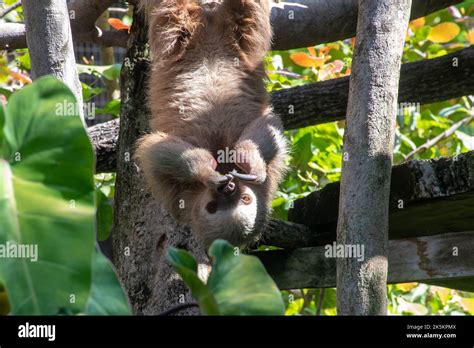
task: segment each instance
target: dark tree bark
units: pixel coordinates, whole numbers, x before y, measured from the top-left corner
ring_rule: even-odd
[[[357,33],[357,41],[354,53],[344,140],[344,152],[342,168],[337,236],[337,244],[343,246],[363,246],[365,251],[363,260],[346,255],[337,259],[337,305],[338,315],[383,315],[387,313],[387,294],[386,290],[388,263],[387,259],[389,198],[393,142],[401,59],[412,0],[388,0],[368,1],[360,0]]]
[[[307,47],[322,43],[336,41],[356,36],[358,6],[358,0],[289,0],[273,6],[272,11],[272,24],[274,28],[274,37],[273,48],[277,50],[286,50],[301,47]],[[451,0],[414,0],[411,11],[411,19],[418,18],[447,7],[462,2],[462,0],[453,1]]]
[[[187,227],[178,225],[149,193],[145,186],[144,180],[132,158],[134,146],[137,139],[148,130],[149,111],[146,107],[145,96],[147,76],[149,67],[146,28],[143,16],[139,13],[135,13],[131,39],[131,45],[124,63],[121,80],[122,105],[118,146],[114,227],[113,225],[114,253],[114,261],[121,279],[128,293],[135,314],[156,314],[182,303],[191,301],[191,296],[186,286],[177,276],[165,259],[165,254],[168,247],[173,246],[189,250],[197,259],[204,276],[207,271],[207,258],[205,252],[196,241]],[[196,308],[190,308],[179,312],[179,314],[190,314],[199,312]]]

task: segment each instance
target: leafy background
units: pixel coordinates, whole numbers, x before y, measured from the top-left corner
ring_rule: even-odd
[[[287,159],[292,169],[281,186],[273,205],[275,218],[286,219],[291,202],[340,178],[344,122],[340,121],[285,132],[292,145],[291,158]],[[348,75],[351,70],[352,57],[355,38],[346,40],[288,51],[274,51],[267,54],[266,65],[268,75],[267,90],[272,91]],[[474,4],[472,0],[457,5],[411,22],[407,33],[403,55],[403,63],[435,58],[474,44]],[[396,138],[394,152],[394,164],[405,161],[409,153],[443,132],[457,122],[468,117],[474,103],[474,95],[403,110],[397,117]],[[465,292],[417,283],[388,285],[389,314],[416,315],[425,314],[448,315],[474,315],[474,293]],[[296,289],[281,292],[285,303],[286,315],[336,315],[336,289]],[[30,63],[27,50],[17,50],[0,55],[0,102],[5,103],[13,92],[31,83],[29,75]],[[112,203],[114,195],[115,173],[95,174],[95,203],[98,239],[103,241],[109,237],[113,214]],[[474,149],[474,124],[470,122],[457,129],[454,134],[443,139],[423,152],[416,154],[413,159],[424,159],[442,156],[453,156]],[[110,65],[103,67],[95,65],[93,57],[83,57],[83,64],[79,68],[79,73],[94,76],[94,82],[83,86],[84,101],[89,101],[93,96],[103,92],[103,88],[98,87],[97,81],[115,81],[118,87],[118,75],[120,64]],[[120,108],[119,93],[114,93],[104,108],[98,112],[118,117]],[[16,22],[23,20],[21,7],[8,15],[3,21]],[[132,20],[127,16],[123,21],[110,22],[114,26],[127,28]],[[0,314],[9,312],[2,307],[2,296],[6,296],[0,284]],[[5,0],[5,6],[16,0]]]

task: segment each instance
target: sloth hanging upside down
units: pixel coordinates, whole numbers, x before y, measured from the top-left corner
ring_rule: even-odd
[[[227,0],[204,4],[191,0],[171,0],[153,1],[149,0],[142,3],[149,13],[149,37],[152,67],[148,88],[148,101],[151,112],[150,126],[152,133],[141,138],[137,145],[136,158],[154,195],[165,204],[166,208],[178,221],[188,223],[201,242],[207,247],[216,239],[222,238],[237,246],[244,246],[255,241],[267,223],[273,197],[284,175],[287,144],[282,132],[281,121],[273,112],[262,80],[265,74],[262,61],[271,41],[268,0]]]

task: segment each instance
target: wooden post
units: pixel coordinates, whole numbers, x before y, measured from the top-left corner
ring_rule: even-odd
[[[400,71],[401,58],[411,7],[411,0],[359,0],[357,35],[350,85],[345,133],[337,237],[338,246],[363,247],[364,254],[363,261],[346,255],[337,259],[337,306],[339,315],[383,315],[387,313],[387,295],[386,291],[387,277],[388,214],[392,153]]]
[[[53,0],[43,1],[23,0],[22,4],[25,16],[26,36],[31,61],[32,75],[34,79],[47,75],[52,75],[66,84],[72,91],[76,97],[79,114],[84,123],[82,90],[76,67],[68,8],[65,0]]]

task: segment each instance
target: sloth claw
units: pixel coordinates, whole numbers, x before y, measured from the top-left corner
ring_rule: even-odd
[[[227,175],[220,176],[218,180],[218,183],[221,184],[226,184],[230,182],[233,178],[233,176],[229,174],[225,174]]]
[[[257,180],[259,178],[255,175],[251,174],[245,174],[239,173],[234,169],[230,174],[231,176],[241,180],[244,181],[253,182]]]

